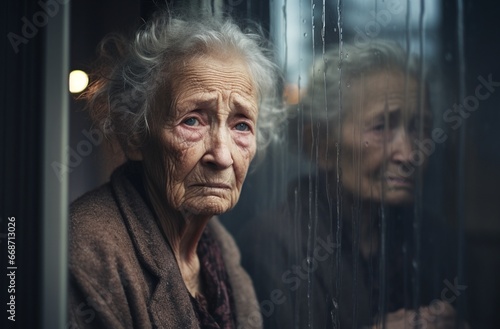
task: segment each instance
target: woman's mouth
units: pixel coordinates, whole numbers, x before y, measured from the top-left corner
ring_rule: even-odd
[[[414,179],[400,176],[387,176],[386,180],[389,186],[389,187],[400,188],[409,188],[413,189],[414,187]]]
[[[231,187],[230,185],[225,183],[211,182],[205,182],[207,183],[202,183],[196,184],[193,186],[210,189],[230,189]]]

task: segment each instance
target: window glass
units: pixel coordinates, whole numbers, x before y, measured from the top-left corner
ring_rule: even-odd
[[[283,91],[288,119],[278,139],[269,147],[265,161],[259,164],[248,178],[242,198],[236,209],[224,217],[226,225],[235,233],[243,253],[243,263],[252,276],[259,296],[265,324],[270,328],[361,328],[383,323],[388,327],[432,326],[440,322],[450,326],[493,327],[495,315],[486,316],[485,310],[499,299],[485,290],[484,285],[494,285],[490,275],[476,273],[475,266],[489,266],[498,274],[498,262],[487,254],[499,249],[498,210],[478,195],[489,195],[482,187],[494,185],[476,179],[483,170],[498,179],[498,173],[487,169],[498,163],[498,136],[494,140],[486,118],[495,116],[495,65],[480,69],[477,56],[471,54],[465,43],[475,39],[478,30],[468,29],[469,13],[477,15],[488,9],[480,4],[397,0],[375,1],[283,1],[271,1],[269,29],[278,61],[283,70]]]

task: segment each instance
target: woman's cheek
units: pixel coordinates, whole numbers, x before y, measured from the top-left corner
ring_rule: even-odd
[[[174,131],[175,138],[180,145],[190,144],[195,143],[203,139],[203,136],[207,133],[208,127],[201,126],[197,127],[185,127],[180,125],[175,128]]]
[[[239,149],[241,153],[246,157],[244,158],[248,158],[251,160],[255,154],[256,150],[256,138],[254,134],[252,133],[248,133],[234,132],[233,135],[233,139],[236,145]]]
[[[364,132],[362,136],[363,144],[365,146],[373,145],[371,146],[382,144],[385,138],[385,133],[380,131],[367,131],[369,132]]]

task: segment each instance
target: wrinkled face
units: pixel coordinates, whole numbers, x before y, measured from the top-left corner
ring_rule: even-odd
[[[419,108],[418,82],[414,79],[406,77],[403,73],[394,71],[375,73],[354,81],[350,88],[351,110],[342,123],[342,155],[340,163],[342,171],[342,181],[344,188],[363,199],[395,205],[405,204],[413,202],[414,197],[415,179],[418,168],[425,166],[428,153],[420,140],[426,137],[431,118],[426,106],[423,111]]]
[[[180,74],[172,86],[173,106],[162,127],[156,132],[150,147],[142,152],[147,174],[165,199],[170,210],[193,214],[209,215],[220,214],[232,208],[237,202],[250,163],[256,152],[256,126],[258,113],[257,94],[245,62],[234,56],[207,56],[187,61],[179,70]]]

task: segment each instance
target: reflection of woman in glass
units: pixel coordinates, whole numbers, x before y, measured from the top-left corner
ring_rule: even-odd
[[[291,125],[293,135],[297,137],[297,146],[313,161],[306,176],[291,184],[284,209],[277,215],[263,221],[264,230],[245,264],[254,277],[265,321],[271,328],[356,328],[376,326],[385,320],[385,328],[408,328],[425,323],[427,328],[454,328],[455,318],[452,306],[442,296],[444,282],[454,282],[457,272],[448,270],[445,259],[440,259],[447,241],[437,228],[438,222],[430,223],[419,207],[413,207],[422,181],[419,174],[426,164],[426,154],[431,117],[428,105],[428,97],[416,63],[395,43],[378,41],[359,47],[343,46],[341,62],[338,49],[331,50],[315,64],[309,85],[301,102],[303,111]]]

